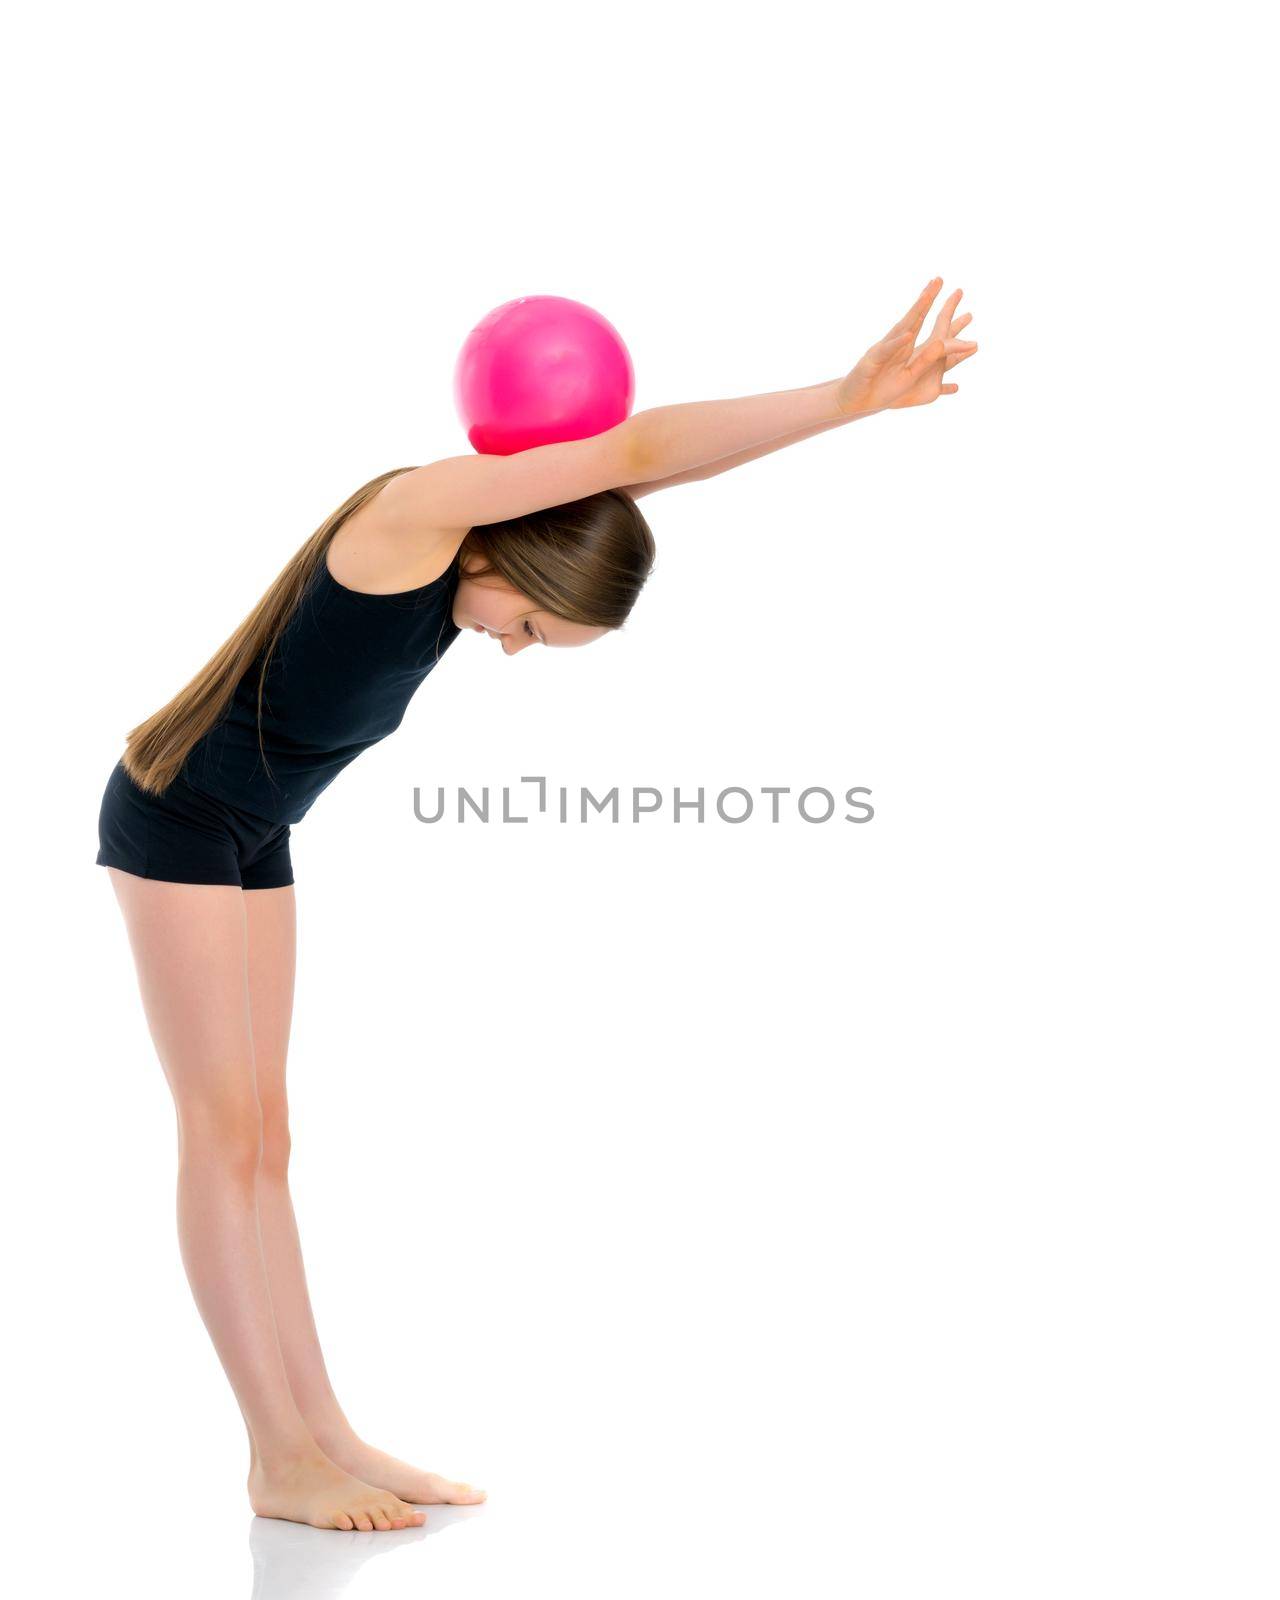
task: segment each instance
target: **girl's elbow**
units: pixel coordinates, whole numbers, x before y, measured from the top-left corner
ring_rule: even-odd
[[[643,411],[627,419],[620,427],[620,450],[619,471],[623,474],[619,484],[647,481],[662,475],[658,443],[649,413]]]

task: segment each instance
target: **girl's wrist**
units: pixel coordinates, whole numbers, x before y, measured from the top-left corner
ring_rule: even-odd
[[[874,414],[879,408],[868,405],[863,401],[849,395],[846,390],[847,378],[832,380],[832,401],[835,414],[840,420],[851,421]]]

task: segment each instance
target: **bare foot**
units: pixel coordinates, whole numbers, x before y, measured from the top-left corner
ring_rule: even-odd
[[[340,1466],[366,1483],[375,1484],[407,1502],[418,1504],[440,1504],[469,1505],[484,1502],[486,1491],[414,1467],[368,1445],[352,1432],[339,1434],[327,1434],[319,1441],[327,1455]]]
[[[426,1516],[385,1488],[358,1479],[321,1452],[285,1466],[268,1469],[255,1460],[251,1468],[248,1483],[250,1503],[256,1515],[304,1523],[323,1528],[369,1531],[421,1526]]]

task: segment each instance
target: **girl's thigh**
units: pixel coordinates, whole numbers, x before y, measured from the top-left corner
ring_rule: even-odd
[[[293,1004],[296,960],[296,915],[294,887],[290,886],[243,891],[247,929],[247,958],[251,1022],[258,1092],[266,1123],[286,1117],[285,1073]]]
[[[205,1104],[256,1103],[253,1042],[249,1000],[245,898],[240,886],[189,884],[142,878],[109,865],[107,871],[125,919],[149,1030],[180,1112]]]

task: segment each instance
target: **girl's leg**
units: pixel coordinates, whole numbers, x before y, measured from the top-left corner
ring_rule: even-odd
[[[263,1145],[257,1190],[263,1252],[280,1345],[291,1389],[302,1416],[325,1453],[351,1473],[417,1504],[472,1504],[484,1499],[485,1492],[412,1467],[366,1444],[356,1434],[340,1406],[326,1370],[309,1297],[296,1220],[288,1184],[290,1146],[286,1084],[286,1066],[294,990],[296,934],[296,911],[294,887],[244,891],[248,936],[248,981],[258,1098],[262,1107]]]
[[[262,1246],[282,1354],[294,1399],[310,1430],[348,1424],[338,1404],[323,1359],[307,1287],[299,1237],[288,1184],[288,1168],[291,1148],[285,1074],[292,1015],[296,956],[296,905],[293,887],[244,891],[248,939],[248,987],[258,1099],[262,1109],[263,1145],[257,1188]]]
[[[300,1413],[290,1388],[277,1336],[259,1235],[256,1188],[262,1144],[262,1118],[257,1094],[248,996],[245,894],[236,886],[192,885],[150,880],[110,867],[106,868],[126,921],[148,1025],[174,1098],[179,1133],[178,1222],[182,1259],[199,1309],[240,1405],[252,1445],[251,1500],[260,1514],[340,1528],[405,1526],[421,1516],[386,1490],[359,1481],[324,1455]]]

